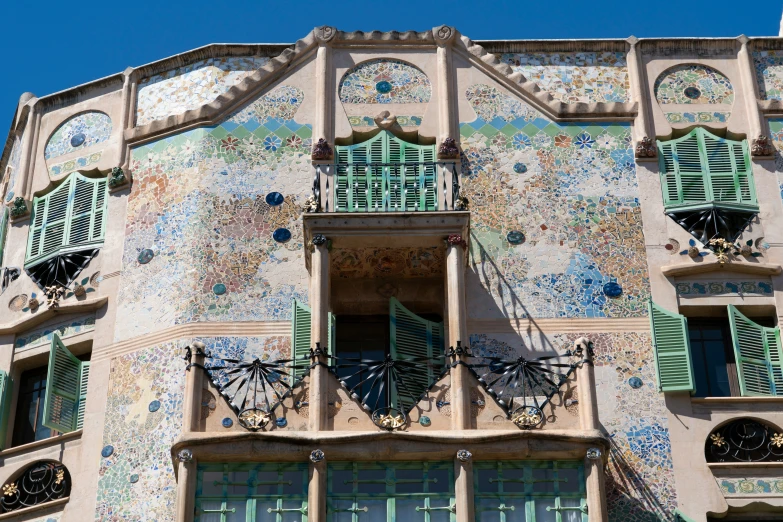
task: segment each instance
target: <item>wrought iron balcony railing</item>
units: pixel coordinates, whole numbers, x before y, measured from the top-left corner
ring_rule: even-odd
[[[428,162],[424,163],[354,163],[316,164],[313,186],[313,195],[308,204],[310,211],[321,212],[411,212],[449,210],[466,210],[465,202],[460,193],[458,166],[453,162]]]

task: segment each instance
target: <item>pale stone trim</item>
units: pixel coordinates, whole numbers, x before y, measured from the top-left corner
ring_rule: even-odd
[[[667,277],[674,277],[707,273],[711,272],[720,271],[761,275],[779,275],[783,270],[780,264],[766,263],[734,262],[722,264],[716,261],[696,263],[692,262],[680,263],[661,267],[662,274]]]
[[[5,513],[0,515],[0,520],[11,520],[28,514],[59,507],[64,505],[70,501],[70,497],[64,497],[66,498],[59,499],[41,504]]]
[[[72,314],[95,311],[108,302],[108,296],[103,296],[97,298],[61,304],[58,308],[46,308],[44,303],[40,307],[44,309],[32,314],[26,313],[24,317],[13,322],[4,324],[0,324],[0,335],[20,333],[51,319],[57,315]]]
[[[554,334],[567,333],[587,333],[591,332],[604,333],[615,333],[632,332],[649,333],[649,319],[645,317],[634,317],[632,318],[552,318],[530,319],[478,319],[468,320],[468,331],[475,333],[497,333],[520,334],[530,331],[535,331]]]
[[[22,454],[29,453],[44,448],[53,447],[72,440],[81,438],[83,429],[80,429],[75,431],[21,445],[13,447],[0,451],[0,458],[4,461],[10,457],[14,457]]]

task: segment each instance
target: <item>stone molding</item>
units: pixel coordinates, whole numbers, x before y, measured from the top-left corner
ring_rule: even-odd
[[[108,296],[104,296],[97,298],[71,302],[61,303],[55,308],[47,308],[42,304],[38,312],[34,313],[26,313],[20,318],[10,323],[0,324],[0,335],[13,334],[23,332],[51,319],[57,315],[74,314],[93,311],[97,310],[108,302]]]
[[[664,276],[669,277],[687,276],[720,271],[735,273],[741,273],[761,275],[779,275],[783,270],[780,264],[764,263],[752,263],[739,261],[735,261],[726,263],[720,263],[716,261],[704,261],[699,263],[692,262],[680,263],[661,267],[661,271]]]

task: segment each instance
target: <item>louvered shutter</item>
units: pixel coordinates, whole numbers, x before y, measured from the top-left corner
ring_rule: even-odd
[[[670,312],[650,301],[648,305],[654,348],[659,387],[662,392],[679,391],[695,391],[687,324],[687,319],[683,316]]]
[[[404,382],[405,386],[397,390],[393,402],[394,406],[407,412],[415,406],[419,398],[429,387],[433,382],[436,376],[433,366],[433,356],[441,357],[443,342],[443,323],[438,323],[426,320],[414,314],[403,306],[396,298],[390,298],[390,338],[391,342],[390,353],[393,360],[415,360],[419,358],[425,358],[426,362],[416,360],[416,366],[410,369],[406,366],[401,376]]]
[[[330,355],[334,355],[336,346],[336,317],[330,312],[328,312],[328,325],[329,331],[328,344],[327,348]]]
[[[783,354],[779,327],[770,328],[759,325],[749,319],[742,314],[733,306],[729,305],[728,310],[741,393],[744,396],[783,396]]]
[[[311,308],[294,299],[292,309],[292,354],[295,364],[303,368],[294,368],[294,376],[301,377],[305,372],[304,367],[308,364],[311,345]]]
[[[0,450],[5,449],[5,447],[7,436],[7,429],[10,419],[11,403],[13,387],[10,377],[6,371],[0,370]]]
[[[43,259],[57,252],[64,246],[65,242],[72,188],[76,177],[72,176],[68,180],[46,196],[34,199],[32,224],[30,228],[30,235],[27,262]]]
[[[77,412],[77,421],[76,428],[79,429],[83,428],[87,394],[87,390],[90,368],[90,361],[83,361],[81,363],[79,389],[80,394]]]
[[[65,433],[73,431],[80,428],[80,418],[83,400],[86,396],[86,389],[89,370],[83,370],[85,363],[88,367],[90,362],[84,363],[71,354],[62,342],[57,334],[54,333],[51,345],[47,378],[47,384],[44,403],[43,425],[51,429]]]
[[[438,209],[438,186],[435,145],[430,146],[423,146],[419,147],[419,160],[422,164],[420,167],[422,178],[423,191],[422,198],[422,209],[428,211],[433,211]]]
[[[0,217],[0,267],[4,266],[3,263],[3,256],[4,250],[7,234],[7,228],[9,216],[9,210],[7,207],[3,207]]]
[[[338,163],[335,168],[334,173],[335,178],[334,183],[335,203],[334,207],[336,212],[345,212],[349,211],[349,170],[353,164],[351,150],[346,147],[338,147],[336,149],[336,155]]]

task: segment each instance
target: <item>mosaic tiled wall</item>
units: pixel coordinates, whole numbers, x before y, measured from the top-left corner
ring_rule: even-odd
[[[93,111],[78,115],[68,120],[57,129],[48,140],[45,150],[45,158],[48,160],[96,145],[109,139],[112,129],[111,119],[105,113]]]
[[[753,57],[756,73],[756,78],[758,86],[760,98],[768,100],[779,100],[783,99],[783,51],[772,51],[758,51],[753,53]]]
[[[346,73],[341,80],[339,87],[339,95],[342,103],[355,104],[425,103],[430,101],[432,89],[431,83],[425,74],[417,68],[400,60],[378,59],[361,63]]]
[[[98,163],[103,155],[103,150],[98,151],[88,155],[82,156],[60,163],[49,166],[49,173],[52,178],[57,177],[64,176],[80,169],[85,169]]]
[[[677,124],[686,123],[726,123],[731,116],[731,112],[726,112],[717,111],[713,112],[664,112],[665,116],[668,122]]]
[[[307,273],[304,265],[300,208],[310,191],[312,176],[310,157],[311,126],[294,122],[294,116],[304,97],[301,90],[283,84],[217,126],[195,129],[132,150],[133,188],[128,199],[126,236],[118,304],[120,317],[133,317],[135,321],[119,321],[115,336],[119,340],[184,322],[218,320],[289,320],[292,297],[307,301]],[[153,259],[144,258],[146,248],[152,251]]]
[[[145,520],[168,521],[174,520],[176,486],[170,454],[171,445],[181,431],[183,394],[185,378],[184,347],[190,344],[190,340],[166,343],[115,358],[112,362],[103,439],[104,446],[113,446],[111,457],[101,459],[99,473],[98,496],[95,521]],[[212,355],[224,357],[290,358],[290,339],[277,337],[221,337],[200,339]],[[154,401],[159,401],[159,408],[152,412],[149,404]]]
[[[710,67],[702,65],[679,65],[669,69],[660,75],[656,80],[654,87],[656,98],[660,104],[732,104],[734,100],[734,91],[728,78],[718,71]]]
[[[26,349],[51,343],[54,334],[57,333],[60,338],[65,338],[82,333],[94,330],[95,324],[95,315],[70,320],[23,334],[16,339],[13,346],[18,350]]]
[[[783,497],[783,480],[771,479],[769,477],[763,478],[756,478],[746,477],[731,479],[716,477],[716,481],[724,496],[730,498],[757,497]]]
[[[735,295],[740,296],[749,295],[772,296],[773,290],[771,280],[765,281],[714,281],[692,282],[679,282],[675,285],[678,296],[695,297],[703,295],[715,295],[730,296]]]
[[[625,102],[629,100],[629,79],[625,53],[619,52],[558,52],[554,53],[505,53],[500,56],[501,61],[511,66],[515,72],[520,72],[526,79],[536,82],[541,89],[550,94],[557,100],[566,103]]]
[[[652,343],[649,335],[638,333],[544,335],[534,331],[522,338],[512,335],[488,335],[477,333],[471,334],[471,348],[475,356],[499,357],[515,360],[519,355],[563,353],[572,346],[574,340],[583,336],[594,342],[597,395],[599,403],[599,419],[611,438],[607,480],[607,496],[610,522],[648,522],[669,521],[677,505],[666,409],[664,397],[657,391]],[[641,379],[641,386],[635,389],[628,381],[632,376]]]
[[[630,128],[627,124],[555,124],[523,102],[488,85],[473,85],[465,94],[479,117],[474,121],[461,123],[462,146],[464,151],[462,185],[471,205],[471,277],[481,285],[470,288],[468,310],[473,317],[611,317],[644,315],[649,284]],[[620,284],[622,295],[610,298],[605,293],[605,285],[614,282]]]
[[[21,138],[17,137],[14,142],[6,168],[6,172],[4,175],[10,176],[9,177],[7,192],[5,198],[5,202],[11,202],[15,194],[14,190],[21,159]]]
[[[143,125],[170,115],[180,114],[210,102],[240,82],[250,74],[268,63],[269,57],[223,57],[207,59],[141,80],[138,89],[136,116],[136,125]]]
[[[444,248],[428,247],[426,248],[370,248],[346,250],[336,249],[331,252],[330,259],[332,273],[341,278],[365,278],[395,276],[406,277],[435,277],[444,274]]]

